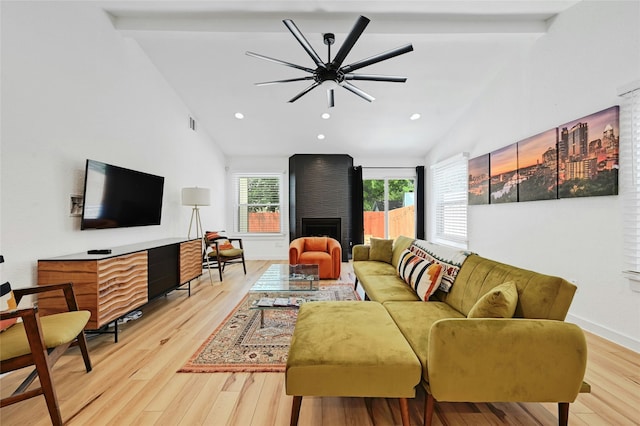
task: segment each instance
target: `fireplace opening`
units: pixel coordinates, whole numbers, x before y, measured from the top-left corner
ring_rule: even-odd
[[[330,237],[335,239],[339,242],[341,242],[341,218],[301,218],[301,232],[303,237],[324,236]]]

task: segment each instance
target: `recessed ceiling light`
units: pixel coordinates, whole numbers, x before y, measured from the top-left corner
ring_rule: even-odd
[[[422,116],[418,113],[415,113],[410,116],[410,120],[417,120]]]
[[[325,120],[330,118],[330,114],[325,112],[326,113],[324,113],[321,115],[322,119],[326,119]]]
[[[326,139],[325,138],[325,135],[323,134],[318,134],[317,137],[317,139],[322,140]]]
[[[244,117],[244,115],[242,113],[238,112],[236,113],[235,114],[235,118],[239,119],[243,119]]]

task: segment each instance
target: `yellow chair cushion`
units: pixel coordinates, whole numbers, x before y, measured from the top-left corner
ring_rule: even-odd
[[[86,325],[90,317],[90,311],[74,311],[40,317],[40,321],[45,345],[49,349],[73,341]],[[21,322],[12,326],[0,334],[0,359],[2,361],[31,353],[26,333],[24,329],[24,324]]]
[[[243,249],[235,248],[231,248],[233,249],[221,249],[220,252],[220,256],[225,257],[235,257],[239,256],[243,253]],[[209,252],[208,256],[211,258],[216,258],[217,256],[216,251],[214,250],[210,252]]]

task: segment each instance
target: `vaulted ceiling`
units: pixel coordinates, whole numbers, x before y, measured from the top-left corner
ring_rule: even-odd
[[[278,156],[307,153],[340,153],[359,157],[424,156],[433,144],[445,143],[448,132],[504,66],[514,60],[548,31],[555,15],[578,2],[573,0],[542,1],[530,0],[493,1],[475,0],[455,1],[214,1],[185,2],[157,1],[106,2],[102,6],[111,14],[115,29],[136,41],[190,110],[197,122],[197,129],[208,133],[227,155]],[[257,87],[253,83],[306,76],[304,71],[245,55],[249,51],[314,69],[315,64],[284,24],[282,19],[292,19],[321,58],[327,60],[327,48],[323,42],[323,33],[335,33],[334,56],[360,14],[372,20],[343,63],[351,63],[411,42],[415,51],[360,69],[362,73],[407,76],[407,83],[356,81],[354,85],[376,98],[370,103],[339,86],[335,92],[335,107],[328,108],[326,90],[319,86],[293,103],[287,102],[311,84],[305,81]],[[421,114],[418,120],[409,120],[412,114]],[[331,115],[327,120],[320,117],[325,111]],[[242,120],[234,116],[239,112],[245,116]]]

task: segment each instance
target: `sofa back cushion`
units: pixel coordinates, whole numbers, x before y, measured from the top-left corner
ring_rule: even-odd
[[[404,250],[408,249],[415,240],[416,239],[404,236],[398,236],[394,241],[393,245],[392,260],[392,264],[394,268],[397,268],[399,260]]]
[[[518,292],[518,301],[514,315],[517,318],[564,320],[576,290],[576,286],[561,278],[538,273],[501,263],[472,254],[464,262],[449,293],[436,292],[437,299],[445,302],[458,311],[467,316],[476,302],[492,288],[509,281],[513,281],[516,285]]]
[[[327,237],[306,237],[304,245],[304,251],[316,251],[327,252]]]
[[[369,260],[375,261],[379,261],[391,264],[392,260],[392,254],[393,240],[389,239],[383,239],[371,237],[370,240],[370,247]]]

